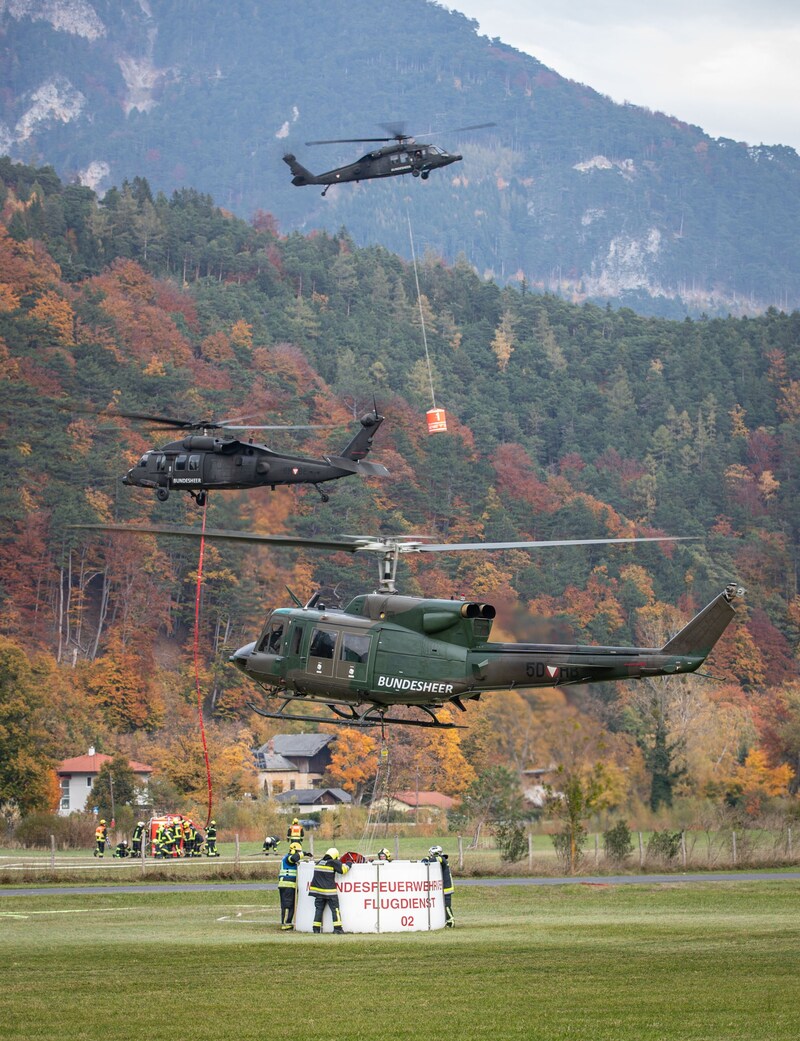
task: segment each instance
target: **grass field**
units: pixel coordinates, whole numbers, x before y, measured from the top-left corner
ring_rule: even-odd
[[[334,937],[281,933],[277,928],[277,894],[247,892],[115,894],[112,887],[101,895],[0,896],[0,1038],[21,1041],[99,1041],[104,1038],[225,1041],[294,1037],[309,1041],[360,1041],[364,1039],[511,1039],[589,1041],[795,1041],[800,1035],[800,889],[796,882],[760,881],[663,885],[510,887],[456,886],[457,929],[432,933]]]

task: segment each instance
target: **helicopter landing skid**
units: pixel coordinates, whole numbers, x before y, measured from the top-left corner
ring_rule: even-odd
[[[430,720],[416,720],[388,716],[374,704],[370,704],[367,708],[360,711],[351,703],[326,700],[318,703],[325,705],[333,714],[333,718],[325,718],[315,715],[289,713],[285,709],[297,698],[287,697],[275,712],[266,711],[249,702],[248,707],[263,717],[284,720],[305,721],[363,728],[374,727],[382,727],[388,723],[444,730],[465,728],[460,725],[439,720],[432,708],[424,705],[415,706],[430,715]]]

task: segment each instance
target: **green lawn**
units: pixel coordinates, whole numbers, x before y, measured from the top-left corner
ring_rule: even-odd
[[[644,886],[456,886],[457,929],[432,933],[337,937],[280,933],[277,928],[277,894],[252,892],[106,894],[83,896],[54,892],[42,898],[0,896],[0,1038],[18,1041],[98,1041],[107,1037],[247,1041],[289,1035],[308,1041],[417,1038],[612,1041],[778,1041],[800,1037],[800,889],[795,882],[767,881]]]

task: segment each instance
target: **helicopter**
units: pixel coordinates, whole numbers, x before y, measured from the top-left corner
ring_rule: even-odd
[[[234,425],[233,421],[204,420],[196,422],[168,417],[119,411],[112,414],[145,421],[157,427],[180,429],[186,433],[182,439],[145,452],[134,466],[121,478],[124,485],[152,488],[160,501],[167,501],[171,490],[186,490],[202,508],[211,489],[237,489],[305,483],[313,485],[325,503],[330,497],[318,487],[322,483],[353,475],[386,477],[389,472],[383,465],[365,461],[376,432],[385,419],[376,409],[360,418],[360,429],[338,455],[315,459],[276,452],[264,445],[231,437],[216,436],[214,431],[255,430],[297,430],[315,428],[310,426],[262,426]]]
[[[383,726],[390,723],[447,730],[458,725],[436,715],[446,704],[467,712],[466,701],[479,700],[484,692],[574,685],[696,672],[736,614],[735,603],[744,596],[744,589],[732,582],[661,647],[639,647],[489,642],[496,609],[489,603],[458,599],[435,599],[399,594],[396,588],[397,565],[401,554],[544,548],[565,546],[684,541],[670,536],[494,543],[432,543],[420,537],[346,536],[319,538],[271,535],[212,528],[205,537],[237,542],[313,548],[335,552],[376,553],[381,556],[379,584],[375,592],[356,595],[345,607],[327,605],[319,591],[304,605],[291,593],[295,606],[271,609],[257,639],[233,652],[228,661],[280,703],[272,712],[250,704],[257,714],[279,720],[326,722],[359,727]],[[83,525],[103,530],[203,537],[197,528],[161,526]],[[422,718],[405,718],[388,714],[394,706],[414,707]],[[304,706],[326,706],[329,718],[302,712]]]
[[[402,128],[385,125],[391,136],[378,138],[339,139],[308,141],[306,146],[347,143],[374,143],[384,145],[369,152],[353,163],[316,175],[300,164],[294,154],[288,153],[283,156],[293,175],[292,184],[296,186],[315,185],[326,185],[321,194],[325,196],[331,185],[346,182],[397,176],[407,174],[427,180],[432,170],[440,168],[462,160],[463,155],[450,153],[435,145],[417,142],[414,137],[403,132]],[[454,133],[496,126],[492,122],[457,128],[449,132]]]

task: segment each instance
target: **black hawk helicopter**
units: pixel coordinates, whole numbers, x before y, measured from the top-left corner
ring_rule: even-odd
[[[407,174],[427,180],[432,170],[440,168],[462,160],[462,155],[449,153],[435,145],[418,142],[400,128],[385,125],[391,136],[379,138],[338,139],[307,141],[306,146],[346,143],[375,143],[384,145],[367,153],[355,162],[317,175],[313,174],[296,160],[296,156],[290,153],[283,156],[293,175],[292,184],[296,186],[315,185],[326,185],[321,194],[325,196],[331,185],[352,181],[398,176]],[[449,134],[495,126],[492,122],[453,129]]]
[[[384,420],[376,409],[360,418],[360,429],[339,454],[316,459],[276,452],[265,445],[233,437],[218,436],[214,431],[257,430],[298,430],[316,428],[308,425],[286,426],[236,425],[234,421],[203,420],[196,422],[160,416],[118,411],[107,414],[145,421],[157,427],[180,429],[186,433],[182,439],[144,453],[137,464],[122,477],[123,484],[154,489],[158,500],[167,501],[171,490],[185,490],[203,507],[210,489],[237,489],[305,483],[315,487],[324,503],[330,498],[318,487],[322,483],[357,474],[384,477],[389,473],[383,465],[365,461],[375,434]]]
[[[393,723],[447,729],[457,725],[437,718],[437,711],[447,704],[466,712],[465,701],[479,700],[483,692],[572,685],[694,672],[700,667],[736,613],[733,603],[744,595],[744,589],[731,583],[661,647],[638,647],[490,642],[495,607],[485,602],[405,596],[396,592],[396,571],[400,554],[547,548],[565,546],[684,541],[674,537],[644,537],[492,543],[436,544],[417,537],[361,537],[305,538],[211,529],[205,537],[238,542],[312,548],[336,552],[377,553],[382,557],[378,590],[355,596],[345,608],[328,606],[318,592],[305,606],[294,596],[295,606],[271,609],[258,638],[232,654],[228,660],[281,704],[272,712],[251,704],[251,709],[268,718],[321,722],[321,716],[286,710],[322,704],[332,713],[325,722],[364,727]],[[202,537],[196,527],[85,525],[103,530]],[[388,714],[393,706],[416,707],[424,718],[406,719]]]

